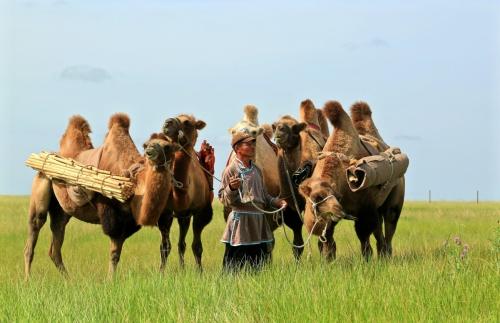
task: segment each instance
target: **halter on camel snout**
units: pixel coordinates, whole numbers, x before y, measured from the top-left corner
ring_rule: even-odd
[[[164,148],[158,143],[153,143],[149,145],[148,145],[146,149],[145,150],[145,157],[155,163],[155,169],[159,169],[161,167],[168,169],[170,165],[171,160],[167,159]],[[157,161],[160,156],[160,151],[161,151],[163,159],[163,163],[161,163],[157,162]]]
[[[177,129],[177,133],[174,135],[178,136],[176,141],[182,146],[189,144],[189,140],[188,139],[185,135],[183,130],[181,128],[182,124],[179,118],[169,118],[165,120],[163,128],[163,133],[168,137],[174,140],[174,138],[171,138],[168,130],[172,127],[174,127],[174,129]],[[172,124],[174,125],[169,125]]]
[[[324,213],[331,214],[330,217],[333,222],[338,222],[342,219],[357,221],[357,218],[351,215],[346,213],[343,211],[341,211],[340,215],[335,214],[332,212],[326,212]],[[316,219],[318,218],[318,211],[317,206],[323,203],[329,199],[333,197],[336,197],[332,194],[326,197],[320,201],[316,202],[314,202],[309,196],[308,199],[312,205],[313,212]]]

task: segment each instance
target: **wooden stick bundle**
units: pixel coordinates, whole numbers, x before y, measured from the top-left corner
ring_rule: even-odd
[[[134,192],[134,186],[129,178],[113,175],[108,171],[101,170],[92,166],[82,164],[72,159],[62,157],[54,153],[42,152],[39,154],[32,153],[26,161],[26,165],[45,174],[50,179],[57,179],[65,182],[69,185],[81,186],[85,188],[99,193],[109,198],[114,198],[121,202],[125,202]]]

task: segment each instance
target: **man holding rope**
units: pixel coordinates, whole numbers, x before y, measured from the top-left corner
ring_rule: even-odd
[[[259,269],[270,260],[272,244],[274,240],[272,232],[264,215],[265,210],[273,206],[281,210],[286,207],[286,202],[281,199],[271,197],[267,192],[263,182],[262,171],[253,163],[256,139],[246,132],[236,132],[232,137],[231,145],[236,154],[236,158],[224,169],[222,180],[222,186],[219,192],[219,198],[224,205],[232,209],[227,221],[226,227],[221,240],[226,246],[223,262],[224,271],[240,270],[247,264],[253,269]]]

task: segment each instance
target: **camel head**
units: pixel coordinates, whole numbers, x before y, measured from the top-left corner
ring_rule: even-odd
[[[165,122],[163,128],[163,133],[174,142],[178,143],[184,147],[191,146],[189,147],[194,147],[198,136],[198,130],[203,129],[206,125],[205,121],[200,120],[196,120],[193,116],[182,114],[174,118],[168,118]]]
[[[239,122],[231,128],[229,130],[230,134],[233,135],[237,132],[243,132],[249,134],[255,138],[264,132],[264,128],[255,125],[243,120]]]
[[[317,219],[320,220],[331,220],[334,222],[339,222],[342,218],[351,219],[355,219],[344,212],[343,208],[339,201],[343,198],[340,195],[328,181],[320,178],[308,178],[299,187],[300,194],[305,198],[306,202],[305,214],[304,217]]]
[[[146,159],[151,165],[157,169],[169,166],[174,157],[175,152],[180,149],[179,144],[173,142],[169,139],[162,133],[153,133],[150,137],[150,139],[143,144],[144,152]]]
[[[278,147],[285,150],[289,150],[294,148],[298,146],[300,142],[300,132],[304,130],[308,125],[304,122],[299,122],[295,119],[287,115],[280,118],[277,122],[273,123],[272,127],[274,132],[274,138]]]
[[[237,132],[243,132],[249,134],[255,138],[264,132],[265,129],[259,125],[258,118],[258,110],[255,106],[251,105],[246,105],[244,108],[244,115],[243,119],[236,124],[231,128],[230,127],[229,132],[232,136]]]

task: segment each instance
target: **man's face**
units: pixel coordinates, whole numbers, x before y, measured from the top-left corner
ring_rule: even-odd
[[[238,156],[246,157],[249,158],[253,158],[255,155],[255,146],[256,142],[257,141],[253,140],[249,142],[244,142],[237,145],[236,148],[236,152]]]

